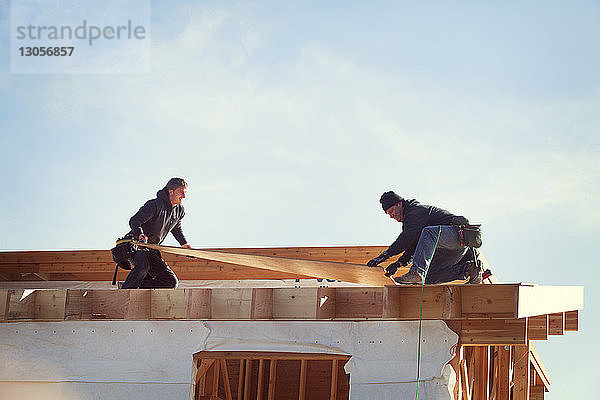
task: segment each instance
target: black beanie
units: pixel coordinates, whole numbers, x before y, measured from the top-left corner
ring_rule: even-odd
[[[391,207],[403,200],[403,198],[392,191],[384,192],[380,199],[380,202],[385,213]]]

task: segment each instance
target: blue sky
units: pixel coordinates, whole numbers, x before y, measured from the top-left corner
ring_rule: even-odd
[[[585,285],[586,295],[580,330],[536,345],[554,380],[549,400],[567,397],[593,398],[592,378],[600,352],[595,338],[600,331],[594,313],[599,305],[593,243],[599,234],[600,148],[600,5],[597,1],[449,2],[189,2],[152,2],[152,72],[148,74],[10,74],[10,13],[6,2],[0,3],[0,158],[1,250],[109,248],[116,236],[127,232],[127,219],[172,176],[184,176],[189,182],[184,229],[193,247],[390,244],[402,228],[383,214],[377,200],[385,189],[445,208],[483,224],[485,236],[484,252],[501,280],[554,285]]]

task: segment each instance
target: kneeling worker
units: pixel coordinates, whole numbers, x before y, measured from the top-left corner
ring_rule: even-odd
[[[182,247],[190,248],[181,228],[181,221],[184,216],[184,208],[181,201],[186,195],[187,184],[183,178],[171,178],[165,187],[157,192],[157,197],[146,202],[130,220],[129,223],[131,230],[127,235],[143,242],[154,244],[161,244],[170,231]],[[162,258],[159,250],[140,248],[133,255],[132,260],[133,268],[122,285],[122,289],[149,288],[175,288],[178,283],[177,277]]]
[[[456,216],[445,210],[435,207],[421,204],[414,199],[410,200],[404,199],[392,191],[387,191],[381,196],[380,202],[384,211],[393,219],[403,224],[403,231],[385,252],[366,263],[370,267],[375,267],[395,255],[403,253],[399,259],[387,267],[386,271],[392,274],[396,272],[398,268],[408,266],[412,260],[412,265],[408,273],[395,279],[396,283],[409,284],[433,283],[442,283],[469,277],[469,283],[481,283],[482,277],[482,271],[481,264],[463,243],[459,230],[459,226],[468,225],[468,220],[462,216]]]

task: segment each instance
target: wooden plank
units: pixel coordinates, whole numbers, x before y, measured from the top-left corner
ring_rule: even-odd
[[[243,393],[244,375],[244,367],[246,364],[244,359],[240,359],[239,370],[238,380],[237,395],[237,400],[242,400]]]
[[[474,380],[474,387],[472,393],[473,399],[483,400],[487,400],[489,391],[489,346],[478,346],[472,348],[472,357],[475,368],[470,368],[469,370]]]
[[[185,319],[187,314],[188,295],[186,289],[152,289],[151,294],[151,307],[152,319]]]
[[[191,289],[187,289],[188,295],[188,301],[186,315],[186,319],[200,320],[211,319],[211,289],[204,289],[195,288]]]
[[[236,288],[234,289],[212,289],[211,300],[211,315],[213,319],[249,319],[251,315],[252,295],[252,288]]]
[[[525,344],[520,346],[514,346],[514,356],[513,379],[514,383],[513,390],[513,400],[529,400],[529,388],[530,370],[529,347]]]
[[[569,311],[565,312],[565,323],[564,330],[567,331],[578,331],[578,310],[572,310],[574,311]]]
[[[358,288],[335,288],[335,314],[336,318],[381,318],[383,310],[383,288],[367,288],[356,290]]]
[[[466,359],[461,359],[460,362],[461,385],[461,387],[463,394],[463,399],[468,400],[472,399],[471,398],[471,394],[469,384],[468,386],[469,378],[468,373],[466,365]]]
[[[278,247],[256,248],[206,248],[201,250],[238,253],[253,255],[260,255],[304,259],[364,264],[369,260],[385,250],[388,246],[327,246],[323,247],[303,246],[301,247]],[[75,251],[30,251],[0,252],[0,264],[45,263],[53,262],[58,263],[109,263],[113,261],[109,250],[77,250]],[[167,263],[179,260],[185,260],[185,257],[165,253],[163,257]]]
[[[497,356],[498,373],[496,381],[496,393],[495,400],[510,400],[510,384],[511,362],[511,346],[498,346],[497,349],[498,358]]]
[[[36,314],[36,308],[35,303],[36,295],[36,291],[17,289],[11,289],[9,291],[7,316],[7,320],[34,319]]]
[[[223,262],[289,273],[297,273],[318,278],[326,278],[374,286],[383,286],[389,283],[389,278],[385,277],[378,268],[368,268],[363,265],[342,263],[268,256],[251,255],[243,254],[212,251],[146,244],[139,244],[145,247],[151,248],[166,252]]]
[[[463,316],[468,317],[497,317],[514,318],[517,314],[517,307],[518,285],[470,285],[466,286],[461,286],[461,304]]]
[[[278,319],[316,319],[316,313],[320,303],[319,293],[318,288],[277,288],[273,290],[273,318]]]
[[[260,359],[259,362],[258,371],[257,376],[258,374],[257,391],[257,400],[262,400],[263,384],[264,377],[263,373],[264,367],[264,359]]]
[[[7,320],[8,310],[10,302],[9,298],[10,298],[9,290],[3,289],[5,290],[0,290],[0,320]]]
[[[451,288],[447,286],[435,285],[437,286],[427,286],[423,288],[419,286],[406,286],[400,287],[399,312],[402,319],[419,319],[422,311],[422,318],[427,319],[448,319],[460,317],[459,311],[453,304],[453,299],[459,298],[455,294],[456,288]]]
[[[338,308],[337,307],[337,288],[320,287],[317,291],[316,312],[316,319],[332,319],[337,317],[336,313]]]
[[[461,333],[460,337],[463,345],[506,345],[525,344],[527,340],[526,327],[526,318],[515,320],[466,320],[462,322]]]
[[[300,372],[299,393],[298,399],[301,400],[305,400],[306,396],[306,384],[307,364],[307,360],[301,360]]]
[[[216,397],[218,396],[219,383],[220,373],[220,364],[219,360],[214,360],[213,364],[209,370],[206,375],[206,387],[205,394]]]
[[[383,304],[382,317],[385,319],[393,319],[400,318],[401,314],[400,304],[401,292],[398,286],[388,286],[390,285],[384,287],[383,296]]]
[[[271,359],[270,363],[269,376],[269,380],[268,395],[267,399],[270,400],[275,400],[276,375],[277,373],[277,360],[275,359]]]
[[[245,364],[244,393],[244,400],[250,400],[251,383],[252,375],[251,377],[252,367],[252,360],[247,359],[245,362],[246,366]]]
[[[582,286],[522,286],[518,288],[518,318],[538,315],[555,313],[573,310],[578,310],[583,308],[584,290]]]
[[[87,290],[69,289],[66,291],[65,320],[84,320],[91,319],[92,311],[92,295]]]
[[[334,359],[333,361],[332,359],[331,381],[330,388],[330,400],[336,400],[337,398],[338,376],[338,360]]]
[[[223,374],[223,380],[225,392],[225,400],[231,400],[233,399],[232,395],[227,366],[226,360],[224,359],[219,360],[219,361],[221,365],[221,370]]]
[[[64,290],[37,290],[35,300],[35,318],[44,320],[51,319],[63,320],[65,315],[66,291]]]
[[[539,316],[527,317],[527,332],[529,340],[547,340],[548,336],[548,315],[544,314]]]
[[[253,288],[252,291],[251,316],[251,319],[273,319],[273,288]]]
[[[330,353],[307,353],[285,352],[259,352],[237,351],[203,351],[195,353],[194,357],[204,359],[234,359],[244,360],[248,359],[253,360],[267,359],[282,360],[328,360],[336,359],[346,361],[350,358],[350,355]]]
[[[149,289],[137,289],[133,290],[127,290],[129,297],[125,314],[125,320],[147,320],[152,318],[152,310],[156,305],[152,303],[152,296],[153,290]]]
[[[564,315],[561,311],[561,313],[555,313],[549,314],[548,333],[550,335],[564,335]]]
[[[94,290],[92,291],[88,291],[88,296],[91,296],[92,309],[91,316],[92,319],[124,319],[127,313],[129,300],[129,290]]]

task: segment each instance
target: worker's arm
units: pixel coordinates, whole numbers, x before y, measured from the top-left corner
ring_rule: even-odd
[[[146,236],[143,231],[142,225],[153,217],[156,213],[156,202],[153,200],[149,200],[141,207],[135,215],[130,218],[129,224],[135,238],[142,240],[144,240],[140,238],[141,235]]]
[[[396,240],[392,244],[389,248],[378,256],[370,260],[366,265],[370,267],[375,267],[395,255],[403,253],[399,260],[402,265],[407,265],[412,257],[422,230],[426,224],[428,219],[428,213],[426,208],[419,207],[412,210],[405,210],[403,217],[403,230]]]
[[[177,223],[171,230],[171,232],[175,238],[183,248],[184,247],[190,248],[190,247],[184,234],[181,225],[181,219],[185,216],[185,212],[182,206],[181,209],[181,214]]]
[[[400,259],[405,264],[413,255],[423,228],[427,225],[428,217],[428,209],[420,207],[403,213],[403,230],[396,240],[391,244],[387,250],[390,257],[398,254],[403,253],[402,257]]]

